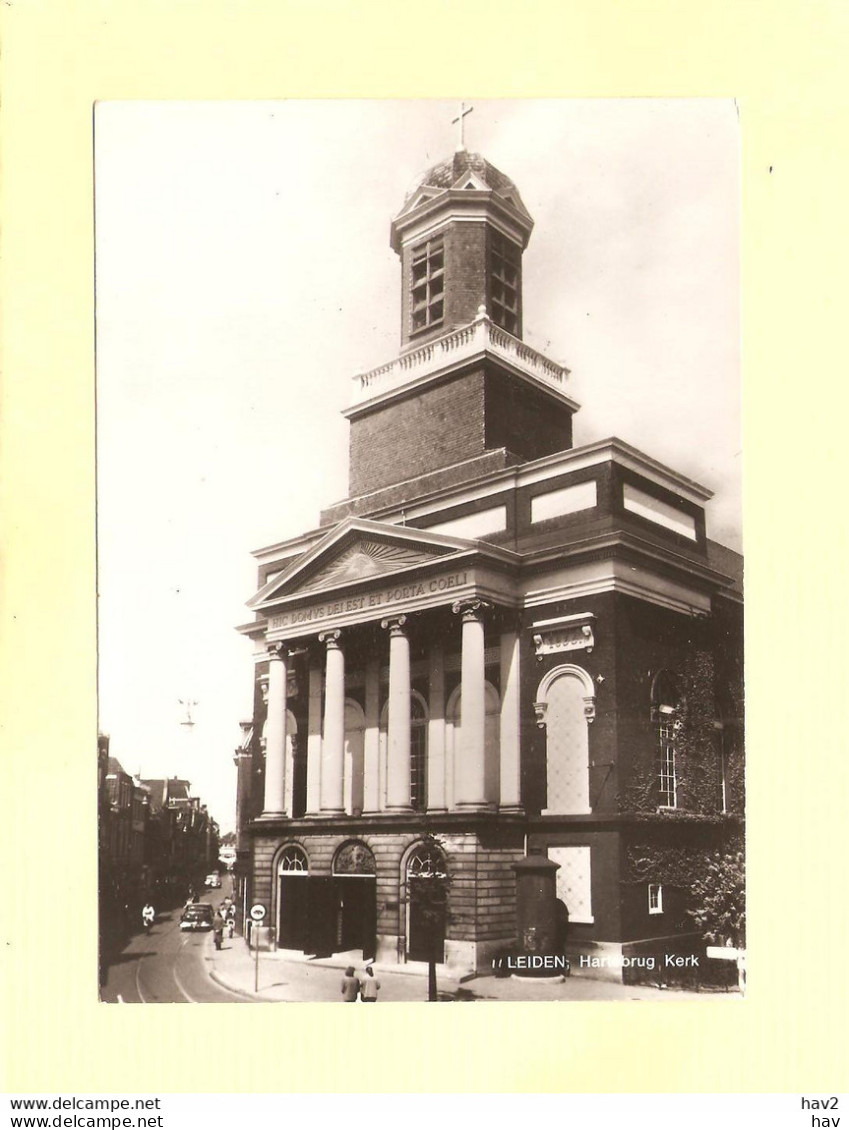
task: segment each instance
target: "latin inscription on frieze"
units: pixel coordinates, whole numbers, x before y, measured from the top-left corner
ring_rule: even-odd
[[[272,631],[296,626],[318,624],[331,618],[373,610],[378,613],[388,607],[418,599],[438,596],[443,593],[447,594],[467,584],[470,578],[468,571],[461,571],[451,574],[389,586],[369,593],[357,594],[337,600],[314,604],[270,617],[268,627]]]

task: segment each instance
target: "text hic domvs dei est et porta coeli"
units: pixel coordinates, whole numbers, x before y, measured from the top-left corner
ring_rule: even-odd
[[[332,617],[365,610],[378,609],[406,601],[445,593],[465,586],[473,577],[467,570],[420,581],[412,581],[405,585],[397,585],[366,594],[356,595],[336,601],[312,605],[272,617],[269,622],[269,630],[280,629],[300,624],[315,623]]]

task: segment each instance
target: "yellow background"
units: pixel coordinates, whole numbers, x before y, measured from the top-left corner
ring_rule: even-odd
[[[721,1091],[848,1090],[845,1054],[847,922],[845,848],[847,679],[845,342],[847,258],[847,4],[843,2],[683,2],[431,0],[426,5],[278,0],[2,0],[2,465],[3,568],[0,637],[4,811],[2,963],[3,1088],[9,1091],[384,1090]],[[324,1004],[266,1008],[113,1008],[96,1003],[95,832],[96,730],[92,105],[96,99],[669,96],[736,96],[743,126],[743,287],[748,655],[750,978],[746,1002],[715,997],[700,1003],[503,1005],[435,1010],[413,1005],[349,1011]]]

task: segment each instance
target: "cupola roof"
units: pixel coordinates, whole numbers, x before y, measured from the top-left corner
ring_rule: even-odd
[[[446,209],[452,218],[492,218],[500,215],[500,223],[524,249],[532,232],[533,222],[513,181],[478,153],[460,149],[449,157],[433,165],[415,178],[396,217],[392,221],[390,243],[399,255],[403,233],[417,233],[422,221],[431,219],[436,214],[442,215]]]
[[[494,166],[480,154],[461,149],[456,151],[449,157],[432,166],[423,173],[417,176],[405,198],[406,203],[418,190],[425,187],[448,188],[455,187],[458,181],[466,175],[472,175],[483,183],[483,187],[493,190],[501,195],[519,197],[518,190],[513,181]]]

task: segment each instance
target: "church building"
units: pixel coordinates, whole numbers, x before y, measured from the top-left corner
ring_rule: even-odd
[[[535,226],[516,185],[485,158],[462,147],[423,175],[390,223],[391,244],[401,263],[399,355],[353,379],[353,399],[343,412],[350,424],[348,497],[322,511],[318,528],[254,552],[259,574],[251,622],[238,629],[255,645],[255,709],[236,754],[238,769],[238,872],[243,908],[263,903],[271,945],[317,955],[348,952],[394,965],[436,960],[455,976],[486,970],[503,954],[557,948],[616,959],[694,939],[687,887],[700,862],[740,833],[742,817],[742,601],[740,557],[706,538],[705,513],[712,491],[617,438],[573,447],[574,401],[567,369],[523,342],[523,255]],[[546,860],[556,901],[557,937],[539,937],[516,895],[524,868]]]

